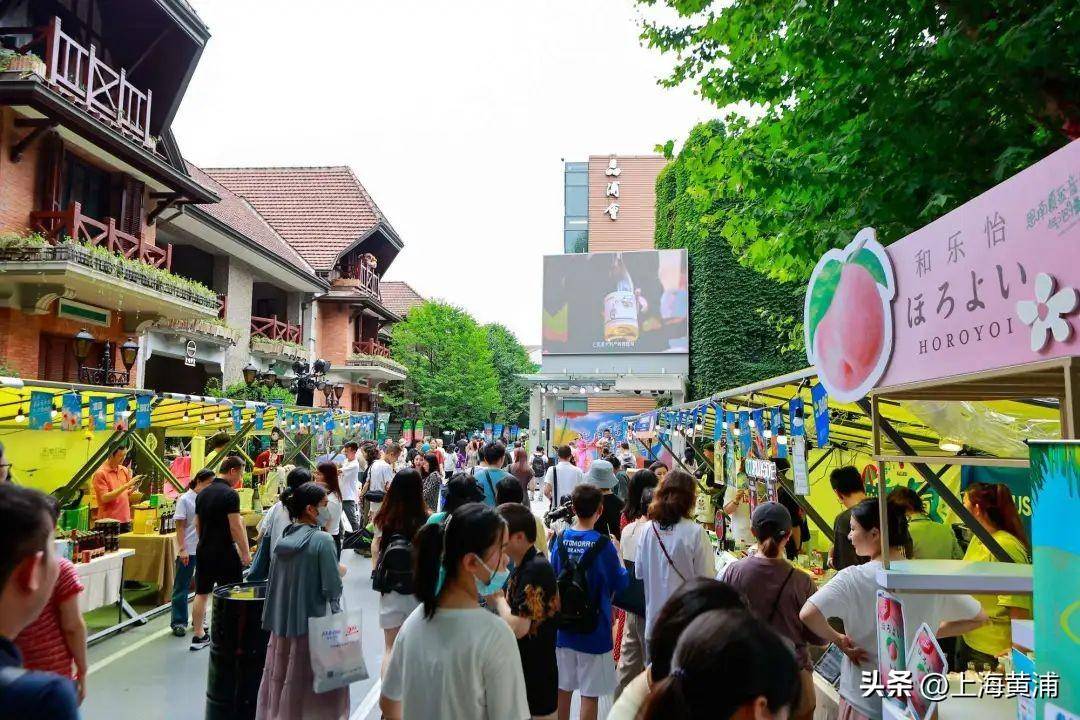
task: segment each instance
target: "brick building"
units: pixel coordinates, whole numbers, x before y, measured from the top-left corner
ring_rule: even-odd
[[[206,170],[212,178],[246,200],[287,243],[312,267],[316,276],[329,285],[328,291],[319,295],[311,306],[312,342],[314,356],[331,362],[331,379],[345,385],[342,406],[355,410],[372,410],[371,394],[381,382],[405,379],[404,368],[390,359],[389,347],[379,333],[402,318],[383,301],[382,277],[404,245],[396,232],[350,167],[217,168]]]
[[[380,278],[402,248],[402,241],[349,167],[200,169],[184,160],[170,126],[210,32],[184,0],[130,0],[124,3],[85,3],[78,0],[15,0],[0,4],[0,266],[0,373],[63,382],[136,385],[160,391],[201,394],[211,378],[227,385],[241,381],[246,367],[288,382],[294,361],[326,358],[334,366],[329,380],[347,385],[341,406],[359,410],[371,409],[371,391],[380,381],[404,378],[403,369],[389,358],[387,329],[420,297],[404,283],[393,284],[384,304]],[[75,336],[85,329],[94,339],[85,357],[77,357]]]

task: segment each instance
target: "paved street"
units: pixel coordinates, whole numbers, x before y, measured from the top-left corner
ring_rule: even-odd
[[[183,639],[172,636],[168,623],[168,615],[162,615],[144,626],[103,641],[89,650],[90,672],[87,697],[82,708],[83,720],[203,720],[205,711],[205,697],[210,648],[195,652],[189,650],[190,634]],[[378,597],[370,586],[371,560],[346,551],[342,557],[348,571],[344,580],[346,602],[351,608],[360,607],[364,614],[363,632],[365,657],[371,678],[351,686],[352,720],[371,720],[378,717],[378,698],[377,677],[383,653],[383,636],[378,624]],[[540,516],[547,508],[547,501],[532,502],[532,511]],[[610,704],[609,699],[601,699],[600,717],[605,717]],[[573,706],[576,715],[576,697]]]
[[[84,720],[200,720],[204,717],[209,648],[196,652],[189,651],[190,634],[183,639],[172,636],[168,623],[168,616],[164,615],[141,627],[104,641],[89,650],[90,672],[87,697],[82,708]],[[353,720],[378,716],[369,710],[377,706],[377,690],[361,709],[362,704],[375,687],[383,650],[382,633],[378,626],[378,600],[370,585],[371,561],[346,551],[342,559],[349,571],[344,579],[346,601],[350,607],[360,607],[365,614],[363,627],[365,656],[372,679],[354,684],[351,689]]]

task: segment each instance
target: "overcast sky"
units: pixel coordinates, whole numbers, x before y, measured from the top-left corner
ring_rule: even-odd
[[[590,154],[642,154],[670,138],[681,140],[695,123],[718,114],[688,89],[666,90],[655,83],[671,62],[639,44],[638,13],[631,0],[305,0],[192,0],[212,34],[173,127],[185,156],[201,166],[287,165],[351,165],[406,244],[386,278],[407,281],[425,297],[444,299],[467,309],[482,322],[502,321],[526,344],[540,343],[542,255],[562,252],[563,187],[562,160],[584,160]]]

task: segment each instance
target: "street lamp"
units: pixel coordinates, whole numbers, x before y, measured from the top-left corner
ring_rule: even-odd
[[[120,347],[121,359],[125,367],[124,371],[113,370],[114,357],[112,341],[106,341],[103,348],[100,367],[87,367],[86,364],[95,341],[93,335],[83,327],[73,338],[73,351],[77,360],[79,380],[87,384],[122,387],[130,383],[130,371],[136,362],[139,349],[138,344],[129,336]]]
[[[84,364],[89,355],[95,338],[83,327],[74,337],[74,353],[79,364]]]
[[[244,381],[246,385],[252,385],[257,381],[259,373],[258,369],[249,361],[249,364],[243,368],[242,373]]]

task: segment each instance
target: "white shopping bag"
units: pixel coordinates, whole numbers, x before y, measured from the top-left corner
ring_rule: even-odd
[[[308,639],[314,679],[314,693],[321,693],[340,688],[369,677],[364,660],[361,641],[361,611],[335,613],[320,617],[309,618],[308,629]]]

